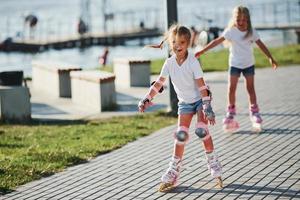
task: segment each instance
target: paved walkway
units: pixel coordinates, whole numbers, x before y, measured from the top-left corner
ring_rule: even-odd
[[[100,199],[300,199],[300,92],[299,88],[300,80],[300,67],[289,67],[276,70],[268,69],[257,70],[256,81],[257,94],[264,122],[264,131],[259,134],[252,133],[247,110],[247,99],[242,80],[239,85],[237,95],[238,120],[241,126],[240,132],[233,134],[222,133],[221,126],[226,100],[225,96],[226,90],[226,73],[212,73],[207,76],[214,95],[214,106],[217,112],[217,124],[209,129],[214,139],[214,143],[223,165],[224,173],[223,177],[225,186],[222,190],[215,188],[215,181],[211,178],[207,169],[201,144],[194,133],[194,125],[190,130],[191,138],[186,147],[183,169],[179,186],[173,191],[169,193],[159,193],[157,190],[161,174],[166,170],[172,151],[173,141],[171,133],[175,130],[176,126],[167,127],[149,136],[140,139],[110,153],[102,155],[87,163],[68,168],[63,172],[30,183],[20,187],[14,192],[1,197],[0,199]]]

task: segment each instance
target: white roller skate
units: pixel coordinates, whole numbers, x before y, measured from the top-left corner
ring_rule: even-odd
[[[179,180],[180,171],[182,163],[181,159],[174,157],[173,157],[169,164],[169,167],[166,172],[161,178],[161,182],[158,191],[163,192],[167,192],[173,189],[177,184],[178,178]]]
[[[229,133],[233,133],[237,131],[239,127],[239,123],[235,120],[234,121],[234,117],[236,114],[235,106],[234,105],[230,105],[229,107],[228,105],[226,116],[223,120],[223,128],[224,132]]]
[[[222,173],[222,166],[218,159],[217,155],[214,154],[214,152],[210,153],[206,153],[207,163],[208,169],[210,170],[211,176],[215,178],[217,182],[217,186],[220,188],[223,188],[223,182],[221,177]]]
[[[262,131],[262,121],[263,121],[259,113],[259,109],[257,105],[251,105],[250,110],[250,119],[252,123],[252,131],[258,133]]]

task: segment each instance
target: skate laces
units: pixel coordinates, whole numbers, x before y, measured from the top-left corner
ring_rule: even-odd
[[[217,158],[212,158],[210,159],[209,160],[209,164],[210,168],[214,170],[215,171],[221,170],[220,169],[221,167],[219,162]]]
[[[255,116],[256,118],[260,118],[260,113],[258,112],[252,112],[252,116]]]
[[[178,177],[181,165],[181,160],[179,159],[173,158],[171,162],[170,160],[169,167],[164,175],[163,174],[162,181],[165,182],[171,182],[175,183]]]
[[[258,106],[257,105],[253,105],[250,107],[251,115],[251,116],[255,118],[255,120],[259,122],[263,120],[262,119],[260,115]]]
[[[226,116],[226,118],[231,119],[233,119],[236,113],[235,106],[234,105],[230,105],[229,107],[228,105]]]
[[[180,173],[175,170],[171,168],[170,167],[167,171],[167,172],[164,177],[164,181],[168,182],[172,182],[176,180],[178,176],[178,173]]]
[[[229,119],[233,119],[235,114],[233,113],[227,112],[226,114],[226,118]]]
[[[222,171],[222,167],[220,162],[218,160],[217,156],[213,155],[209,155],[207,156],[208,158],[208,166],[211,171],[212,176],[217,177],[217,176],[221,176]]]
[[[259,109],[257,105],[251,105],[250,110],[252,114],[259,113]]]

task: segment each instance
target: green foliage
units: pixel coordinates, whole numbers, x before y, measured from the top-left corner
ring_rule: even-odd
[[[149,134],[163,127],[176,123],[177,119],[160,112],[156,113],[150,113],[127,117],[118,117],[85,122],[56,125],[50,124],[10,125],[0,125],[0,193],[8,192],[17,186],[36,179],[53,174],[60,171],[69,166],[85,162],[98,155],[109,152],[141,137]]]
[[[224,49],[219,51],[210,51],[205,54],[201,56],[201,63],[204,71],[208,72],[209,71],[226,71],[228,68],[228,59],[229,53],[228,49]],[[300,64],[300,45],[288,45],[283,47],[269,48],[272,55],[279,65],[279,67],[290,65]],[[254,50],[255,61],[256,60],[255,64],[256,68],[271,67],[271,66],[267,58],[260,49],[256,48]],[[151,74],[159,74],[165,59],[156,59],[151,62]]]

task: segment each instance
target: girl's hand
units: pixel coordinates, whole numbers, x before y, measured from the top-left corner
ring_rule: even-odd
[[[272,66],[273,69],[275,70],[278,66],[277,62],[272,58],[269,58],[269,61]]]
[[[207,119],[210,125],[215,125],[216,124],[215,119],[216,118],[210,118],[206,117],[206,121]]]
[[[195,53],[195,57],[198,58],[204,53],[201,49],[200,51],[199,51]]]
[[[162,49],[163,47],[163,43],[164,43],[166,39],[164,39],[164,40],[160,42],[160,44],[144,45],[146,46],[144,47],[158,48]]]
[[[138,105],[138,108],[139,112],[143,112],[149,107],[153,105],[153,104],[148,98],[144,98],[146,99],[141,100]]]
[[[152,45],[145,45],[145,47],[156,48],[160,48],[161,50],[163,46],[161,44],[155,45],[156,44]]]

